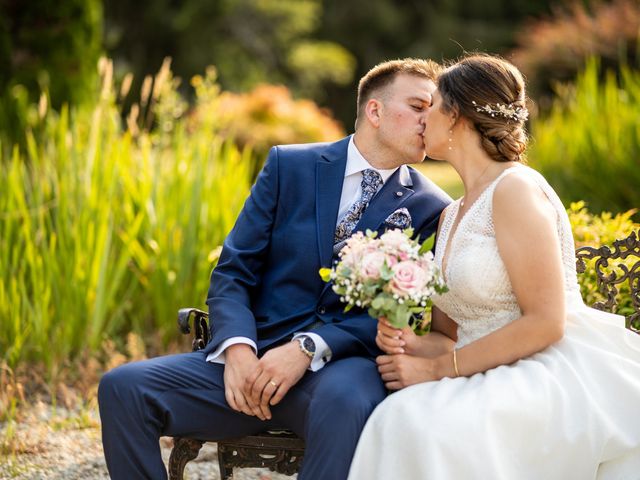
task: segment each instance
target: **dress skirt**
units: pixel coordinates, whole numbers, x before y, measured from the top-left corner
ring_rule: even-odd
[[[569,303],[565,335],[562,340],[539,353],[508,366],[500,366],[481,374],[414,385],[392,394],[376,408],[363,431],[350,471],[349,480],[416,480],[420,479],[447,480],[489,479],[494,480],[640,480],[640,336],[626,329],[622,317],[589,308],[580,302]]]

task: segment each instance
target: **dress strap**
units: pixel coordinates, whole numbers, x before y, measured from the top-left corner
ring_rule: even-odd
[[[438,233],[436,241],[436,248],[435,257],[438,262],[441,263],[445,248],[438,248],[438,245],[443,246],[447,244],[451,229],[460,206],[461,199],[459,198],[448,205],[442,213],[443,219],[440,230]]]
[[[491,183],[486,189],[487,196],[493,198],[493,192],[501,180],[506,176],[510,174],[518,171],[522,172],[527,170],[527,168],[521,164],[516,164],[501,172]]]

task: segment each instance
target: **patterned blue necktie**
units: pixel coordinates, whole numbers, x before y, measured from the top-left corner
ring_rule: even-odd
[[[335,231],[334,240],[334,252],[337,246],[341,247],[345,240],[349,238],[369,203],[383,183],[382,178],[377,171],[371,169],[367,169],[362,172],[362,182],[361,180],[362,194],[360,199],[353,203],[338,224]]]

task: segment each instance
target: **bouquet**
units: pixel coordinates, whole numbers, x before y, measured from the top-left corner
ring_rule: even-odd
[[[320,268],[321,278],[326,282],[333,281],[333,290],[340,296],[340,300],[346,304],[345,312],[354,307],[368,308],[368,314],[375,319],[385,317],[396,328],[415,327],[418,319],[431,308],[431,297],[436,293],[445,293],[447,289],[440,272],[435,264],[431,250],[434,243],[434,234],[421,244],[417,241],[412,239],[413,229],[387,231],[377,239],[377,232],[358,232],[349,238],[339,254],[339,259],[333,268]]]

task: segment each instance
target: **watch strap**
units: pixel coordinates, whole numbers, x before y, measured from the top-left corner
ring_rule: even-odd
[[[308,336],[301,336],[296,339],[298,342],[300,350],[308,357],[313,360],[314,356],[315,356],[315,352],[310,350],[305,346],[305,341],[306,343],[307,339],[312,342],[314,341]]]

